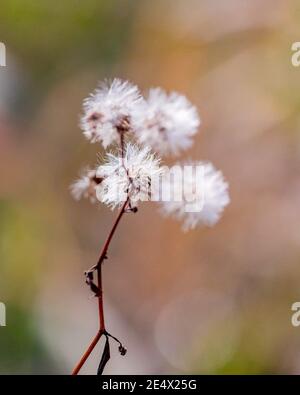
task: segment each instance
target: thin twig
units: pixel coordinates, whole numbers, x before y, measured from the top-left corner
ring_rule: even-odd
[[[77,364],[72,373],[72,375],[77,375],[99,341],[102,335],[106,333],[104,317],[103,298],[102,275],[102,265],[103,261],[107,258],[107,254],[109,246],[122,217],[126,211],[127,206],[129,202],[129,196],[124,203],[117,217],[107,238],[105,242],[99,257],[97,264],[88,270],[87,273],[90,273],[97,270],[98,290],[98,296],[99,324],[99,329],[95,337]]]
[[[99,318],[100,330],[105,330],[104,315],[103,302],[103,298],[102,275],[102,265],[103,261],[107,258],[107,253],[110,243],[117,228],[122,217],[126,211],[126,208],[128,204],[129,200],[129,198],[127,198],[127,199],[124,203],[116,220],[111,230],[105,243],[96,266],[97,272],[98,283],[99,293],[98,297],[99,313]]]
[[[88,358],[99,341],[103,333],[104,332],[98,331],[97,334],[86,351],[83,355],[79,362],[77,364],[72,373],[72,375],[77,375]]]

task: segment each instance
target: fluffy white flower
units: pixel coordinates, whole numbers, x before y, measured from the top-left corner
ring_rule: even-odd
[[[110,85],[106,82],[101,84],[99,88],[88,98],[84,102],[84,114],[81,120],[81,125],[83,132],[87,139],[93,143],[97,142],[101,142],[105,148],[116,141],[120,142],[120,134],[130,130],[131,115],[133,111],[136,111],[138,106],[143,100],[137,87],[127,81],[123,81],[119,79],[114,79]]]
[[[183,222],[183,227],[184,231],[194,228],[198,225],[202,225],[213,226],[220,218],[224,208],[230,201],[227,182],[223,178],[222,172],[216,170],[211,163],[198,162],[192,165],[187,163],[188,168],[193,168],[193,172],[182,170],[182,177],[178,176],[170,177],[165,180],[164,188],[171,190],[171,200],[162,202],[163,213],[175,217]]]
[[[176,155],[181,151],[189,148],[192,144],[192,136],[194,136],[200,124],[200,120],[196,108],[188,101],[186,97],[175,92],[168,94],[160,88],[155,88],[150,90],[146,102],[144,102],[143,109],[135,112],[133,119],[133,128],[136,133],[138,141],[143,145],[149,145],[156,151],[162,154],[171,154]]]
[[[96,174],[96,170],[86,169],[82,172],[82,173],[80,177],[70,186],[70,189],[71,193],[75,200],[79,200],[82,198],[87,198],[93,203],[97,202],[96,201],[96,187],[102,180],[97,177]]]
[[[148,147],[141,148],[128,142],[125,148],[123,157],[111,153],[107,154],[106,163],[99,166],[96,173],[99,178],[104,179],[96,188],[97,199],[113,208],[119,206],[129,198],[131,207],[135,207],[138,201],[143,201],[150,200],[151,196],[153,178],[159,175],[161,171],[159,166],[160,160],[153,155]]]

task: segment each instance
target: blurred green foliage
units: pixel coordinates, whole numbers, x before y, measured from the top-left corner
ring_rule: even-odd
[[[49,352],[45,347],[44,342],[40,339],[40,335],[36,325],[35,317],[31,312],[31,306],[29,305],[22,307],[18,304],[8,303],[6,305],[7,312],[6,327],[0,327],[0,368],[1,374],[52,374],[59,373],[59,369],[55,364],[54,360],[49,356]]]
[[[11,50],[17,53],[19,58],[23,61],[34,79],[48,79],[62,63],[67,67],[72,67],[89,63],[100,62],[107,65],[119,58],[121,53],[126,50],[126,44],[130,27],[130,22],[133,14],[136,1],[128,0],[121,1],[117,0],[106,1],[102,0],[87,0],[83,2],[79,0],[68,0],[55,3],[49,0],[38,1],[34,0],[11,0],[2,3],[0,11],[1,22],[0,31],[0,37],[12,46]]]

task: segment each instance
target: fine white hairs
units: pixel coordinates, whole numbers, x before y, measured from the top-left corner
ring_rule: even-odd
[[[113,81],[101,83],[94,93],[84,101],[81,125],[84,134],[91,143],[101,143],[104,149],[114,144],[115,152],[108,152],[103,163],[94,168],[85,170],[79,179],[71,185],[71,192],[75,199],[87,198],[93,203],[100,201],[113,209],[120,206],[127,200],[129,209],[135,212],[139,201],[151,200],[152,196],[159,197],[159,191],[153,192],[153,185],[173,191],[168,199],[161,199],[161,213],[181,220],[185,231],[194,228],[198,225],[214,225],[220,218],[224,208],[229,202],[228,185],[223,176],[211,163],[196,161],[186,162],[182,165],[178,164],[175,166],[191,166],[203,170],[195,175],[183,172],[184,177],[165,177],[166,166],[162,167],[161,155],[176,156],[192,146],[194,137],[200,125],[200,118],[197,110],[184,95],[174,92],[167,93],[162,88],[152,88],[144,98],[135,84],[115,78]],[[179,189],[184,192],[179,194]],[[160,177],[159,183],[156,177]]]

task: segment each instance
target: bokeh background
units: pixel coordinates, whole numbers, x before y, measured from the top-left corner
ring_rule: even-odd
[[[102,243],[116,214],[105,207],[71,200],[68,188],[82,166],[95,163],[102,146],[88,144],[79,129],[78,124],[82,101],[101,79],[117,77],[128,79],[138,84],[143,91],[152,85],[182,92],[197,105],[203,121],[193,148],[182,157],[211,161],[223,171],[230,184],[231,203],[217,227],[183,233],[178,222],[160,217],[156,206],[146,202],[136,215],[126,216],[114,240],[104,272],[106,318],[109,331],[124,341],[128,349],[127,357],[120,357],[115,344],[106,372],[119,374],[210,373],[300,373],[300,329],[291,325],[291,304],[300,300],[300,179],[299,175],[300,155],[300,69],[291,65],[291,43],[300,40],[300,3],[295,0],[225,0],[105,0],[68,1],[2,0],[0,10],[0,40],[7,46],[7,67],[0,67],[0,299],[7,306],[7,327],[0,327],[0,373],[49,374],[68,374],[94,335],[97,327],[97,305],[84,283],[83,271],[95,263]],[[95,373],[101,353],[101,343],[81,373]]]

